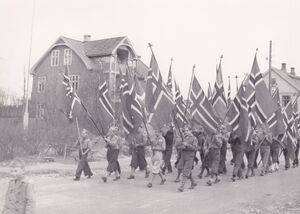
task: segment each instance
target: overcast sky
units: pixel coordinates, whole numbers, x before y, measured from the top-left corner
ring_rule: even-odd
[[[250,72],[256,47],[258,50],[258,62],[262,72],[268,68],[267,55],[268,57],[269,40],[273,40],[273,66],[280,67],[282,62],[286,62],[288,68],[296,66],[296,73],[300,75],[300,1],[294,0],[254,0],[248,1],[242,0],[130,0],[36,0],[32,45],[31,66],[35,63],[60,35],[75,39],[82,40],[84,34],[91,34],[92,40],[126,35],[144,62],[149,65],[150,51],[146,43],[151,42],[163,76],[166,81],[171,56],[173,59],[173,73],[184,95],[187,96],[193,63],[196,64],[196,74],[206,93],[208,82],[213,86],[215,79],[215,69],[221,55],[225,56],[222,62],[224,84],[227,92],[228,76],[231,76],[232,88],[235,88],[235,75],[239,76],[239,82],[243,78],[245,73]],[[29,48],[31,20],[33,4],[33,0],[0,0],[0,88],[21,95],[23,90],[23,72],[29,61]]]

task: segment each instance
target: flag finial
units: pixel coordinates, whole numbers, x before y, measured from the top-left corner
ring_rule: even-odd
[[[195,69],[196,65],[194,63],[193,68],[193,72]]]
[[[170,59],[170,60],[172,64],[173,59],[174,60],[172,56]]]
[[[151,48],[152,48],[153,45],[150,43],[148,43],[148,47]]]

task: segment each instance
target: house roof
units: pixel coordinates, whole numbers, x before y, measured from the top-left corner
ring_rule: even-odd
[[[300,79],[300,77],[295,76],[288,73],[287,72],[277,68],[273,67],[271,68],[273,73],[274,72],[290,85],[294,88],[299,92],[300,92],[300,84],[299,84],[293,79]],[[264,77],[269,73],[269,69],[263,74],[263,78]]]
[[[55,47],[59,46],[64,45],[68,47],[74,51],[81,59],[89,71],[90,70],[95,69],[99,69],[99,66],[95,62],[94,57],[99,57],[108,56],[114,54],[119,47],[123,45],[129,47],[130,51],[135,55],[136,55],[127,37],[125,36],[98,40],[90,41],[83,42],[83,41],[76,40],[62,36],[60,36],[48,50],[44,54],[31,68],[31,73],[34,74],[36,68],[39,64],[51,51]]]
[[[85,48],[85,52],[87,56],[104,56],[111,55],[119,44],[127,38],[125,37],[115,37],[117,38],[112,38],[97,40],[86,42]]]

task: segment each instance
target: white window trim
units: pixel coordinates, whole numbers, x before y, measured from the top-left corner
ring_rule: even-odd
[[[68,48],[69,49],[64,49],[64,52],[63,65],[71,65],[72,63],[72,50]],[[69,60],[67,62],[67,55],[68,57]]]
[[[37,78],[37,93],[44,93],[46,89],[46,76],[41,76]],[[41,92],[39,87],[41,82],[44,82],[44,87],[42,91],[41,89]]]
[[[41,103],[38,103],[37,106],[37,116],[36,114],[37,118],[42,119],[45,117],[45,104]],[[41,111],[39,110],[43,109],[43,113],[41,115]],[[43,106],[43,108],[39,108],[42,106]]]
[[[59,66],[59,60],[60,56],[59,58],[60,52],[60,50],[55,49],[57,50],[52,50],[51,54],[51,58],[50,61],[51,59],[50,65],[51,63],[51,67],[55,67]],[[56,64],[54,64],[54,61],[58,63]],[[55,58],[56,60],[53,59]]]
[[[73,74],[68,76],[70,76],[70,83],[73,87],[74,78],[72,77],[78,77],[77,84],[78,85],[77,88],[74,88],[75,91],[79,89],[80,87],[80,75],[78,74]]]

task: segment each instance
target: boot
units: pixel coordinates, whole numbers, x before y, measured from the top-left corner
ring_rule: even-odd
[[[183,192],[184,190],[184,186],[187,180],[187,177],[183,176],[182,180],[181,185],[178,189],[179,192]]]
[[[251,170],[248,166],[245,178],[247,179],[250,175],[250,172]]]
[[[190,177],[191,183],[190,189],[193,189],[196,185],[197,187],[197,184],[193,178],[191,173]]]
[[[148,178],[150,174],[150,171],[146,169],[145,178]]]

